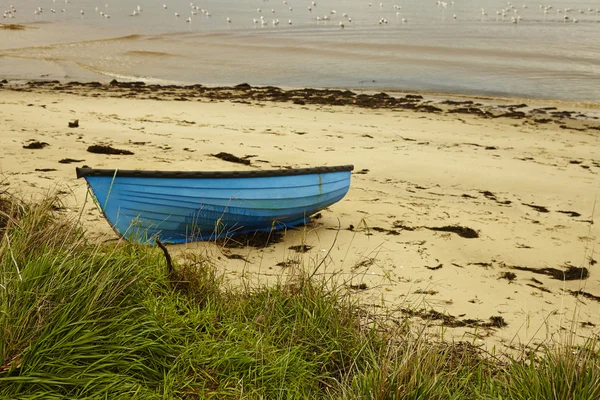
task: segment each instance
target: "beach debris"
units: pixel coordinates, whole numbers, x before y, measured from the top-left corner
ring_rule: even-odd
[[[392,228],[398,229],[410,231],[413,231],[417,228],[404,225],[403,221],[395,221],[392,226],[394,227]]]
[[[489,318],[491,326],[500,328],[504,327],[508,325],[504,318],[500,316],[493,316]]]
[[[65,158],[58,161],[58,162],[62,164],[67,164],[74,163],[83,162],[86,160],[80,160],[68,158]]]
[[[586,292],[582,290],[575,291],[571,290],[567,291],[572,295],[576,297],[581,296],[585,298],[590,299],[595,301],[600,302],[600,296],[594,295],[588,292]]]
[[[223,253],[223,254],[227,259],[240,260],[241,260],[248,263],[250,262],[243,256],[238,254],[228,253]]]
[[[441,263],[436,266],[431,267],[426,265],[425,268],[429,269],[430,270],[438,270],[442,268],[443,267],[443,263],[442,265]]]
[[[23,146],[24,149],[42,149],[47,146],[49,146],[49,144],[45,142],[33,141],[32,141],[28,144]]]
[[[502,205],[508,205],[512,203],[510,200],[507,200],[503,201],[499,200],[495,194],[491,192],[486,190],[487,191],[480,191],[479,193],[483,194],[487,199],[492,200]]]
[[[492,263],[484,262],[471,262],[473,263],[468,263],[468,265],[474,265],[486,268],[491,268],[493,266]]]
[[[71,128],[75,128],[79,127],[79,120],[77,119],[73,120],[75,121],[69,122],[68,123],[68,127]]]
[[[500,105],[499,107],[501,108],[516,109],[528,107],[528,105],[524,103],[519,103],[521,104],[514,104]]]
[[[263,232],[256,232],[245,234],[237,234],[231,237],[225,237],[216,239],[216,244],[224,248],[233,248],[242,249],[247,247],[262,248],[266,247],[269,245],[282,242],[284,238],[284,233],[279,231]]]
[[[448,113],[467,114],[475,115],[484,118],[493,118],[494,116],[491,112],[483,110],[479,108],[475,107],[457,107],[459,108],[450,109],[446,112]]]
[[[416,294],[433,295],[435,295],[439,293],[438,291],[430,289],[430,290],[417,289],[417,290],[412,293]]]
[[[115,79],[113,79],[109,84],[110,86],[114,86],[122,88],[135,88],[141,86],[145,86],[145,82],[141,81],[124,82],[120,82]]]
[[[570,118],[573,116],[571,115],[575,113],[574,111],[554,111],[550,112],[550,114],[556,117],[561,118]],[[554,108],[555,110],[557,109],[555,108]]]
[[[417,310],[404,308],[399,311],[409,316],[415,316],[425,320],[431,320],[429,321],[437,320],[442,321],[442,326],[453,328],[462,327],[477,327],[475,326],[491,328],[493,327],[500,328],[507,326],[509,324],[500,316],[493,316],[489,318],[489,323],[479,319],[460,319],[450,314],[442,313],[432,309],[428,310],[424,309]]]
[[[237,157],[232,154],[224,152],[222,152],[215,154],[211,154],[211,156],[218,158],[224,161],[242,164],[245,165],[249,165],[252,163],[247,159],[252,156],[247,156],[243,158]]]
[[[414,108],[415,110],[423,112],[432,113],[436,113],[444,111],[440,108],[429,104],[423,104],[419,106]]]
[[[567,211],[559,210],[557,212],[569,215],[571,217],[577,217],[581,216],[581,214],[577,212],[573,211]]]
[[[0,24],[0,29],[5,30],[25,30],[26,28],[26,26],[25,25],[13,24]]]
[[[505,272],[503,273],[502,273],[499,279],[505,279],[509,281],[510,282],[514,281],[516,278],[517,277],[515,273],[511,272]]]
[[[424,227],[430,230],[437,231],[449,232],[454,233],[464,238],[479,238],[478,232],[473,229],[466,227],[455,225],[450,226],[434,227]]]
[[[311,250],[314,247],[309,245],[304,244],[302,245],[290,246],[288,249],[295,251],[299,253],[305,253]]]
[[[464,105],[462,106],[473,105],[474,103],[474,102],[470,100],[463,101],[447,100],[443,100],[445,101],[441,101],[440,104],[449,105]]]
[[[87,151],[91,153],[99,154],[116,155],[133,155],[134,153],[128,150],[116,149],[110,146],[98,145],[93,145],[88,147]]]
[[[358,94],[348,90],[324,89],[312,89],[308,88],[285,90],[273,86],[255,87],[245,84],[229,87],[206,87],[198,84],[176,87],[169,85],[148,85],[143,82],[119,82],[115,79],[107,85],[96,82],[76,82],[62,83],[58,81],[27,81],[27,87],[44,87],[54,90],[83,90],[90,87],[104,87],[111,95],[121,97],[135,97],[139,95],[158,101],[172,100],[187,101],[204,98],[214,101],[225,100],[248,103],[247,99],[250,94],[253,102],[269,101],[274,102],[291,102],[302,105],[310,104],[314,105],[353,106],[375,109],[412,110],[419,112],[432,113],[446,112],[452,114],[469,114],[483,118],[509,117],[526,119],[525,123],[529,124],[555,122],[564,126],[563,130],[573,128],[578,130],[593,129],[600,130],[600,126],[587,124],[570,123],[565,125],[564,119],[585,118],[592,120],[599,118],[572,111],[560,111],[553,107],[534,108],[530,110],[522,104],[510,104],[489,106],[471,101],[446,100],[437,102],[426,100],[420,95],[395,96],[384,93],[368,94],[364,93]],[[375,80],[362,81],[362,83],[376,83]],[[495,150],[492,145],[486,150]],[[88,96],[99,96],[96,92]],[[460,121],[465,122],[462,118],[455,118]]]
[[[561,129],[570,130],[578,131],[582,132],[587,130],[587,127],[585,128],[569,127],[571,126],[565,125],[564,124],[559,126]]]
[[[548,275],[554,279],[567,281],[574,280],[586,280],[589,276],[589,270],[584,267],[577,267],[567,264],[565,270],[558,269],[554,268],[536,268],[516,266],[510,266],[510,268],[518,270],[530,272],[538,274]]]
[[[354,174],[364,175],[368,173],[371,170],[367,169],[362,169],[359,171],[354,172]]]
[[[50,172],[57,171],[56,169],[52,168],[36,168],[35,171],[38,172]]]
[[[502,118],[500,117],[519,119],[528,117],[526,113],[521,111],[517,111],[511,110],[510,112],[502,113],[504,114],[495,115],[494,118]]]
[[[351,289],[358,290],[366,290],[368,287],[366,283],[362,283],[358,284],[351,284],[350,287]]]
[[[376,258],[368,258],[366,259],[356,263],[355,265],[350,268],[353,270],[355,270],[361,268],[367,268],[373,265],[374,265],[377,260]]]
[[[393,230],[388,229],[380,227],[371,227],[369,229],[379,233],[385,233],[388,235],[400,235],[400,232]]]
[[[275,265],[283,268],[286,268],[299,264],[299,261],[290,259],[284,261],[281,261]]]
[[[522,203],[524,205],[532,208],[541,213],[549,213],[549,211],[547,207],[532,204]]]
[[[543,292],[549,293],[553,293],[550,290],[542,286],[537,286],[533,284],[527,283],[526,285],[530,287],[534,288]]]

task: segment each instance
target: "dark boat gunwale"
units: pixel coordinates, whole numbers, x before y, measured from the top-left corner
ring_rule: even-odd
[[[216,178],[222,179],[231,178],[251,178],[292,176],[340,172],[353,171],[354,165],[342,165],[340,166],[326,166],[306,168],[263,170],[239,171],[167,171],[145,170],[129,170],[107,169],[81,168],[76,168],[77,178],[107,176],[114,177],[157,178],[181,179],[192,178],[205,178],[203,179]]]

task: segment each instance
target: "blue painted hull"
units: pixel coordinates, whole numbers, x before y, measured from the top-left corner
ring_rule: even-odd
[[[86,179],[105,217],[117,233],[129,240],[142,243],[153,242],[156,238],[165,243],[180,243],[205,240],[260,231],[271,231],[306,223],[311,215],[342,199],[349,190],[352,166],[339,167],[326,167],[302,170],[299,175],[285,170],[282,175],[269,176],[269,171],[259,172],[257,176],[229,173],[197,173],[204,175],[197,177],[175,176],[152,176],[151,172],[138,174],[144,176],[130,176],[114,170],[88,170],[105,172],[97,175],[79,172],[86,170],[78,170],[78,174]]]

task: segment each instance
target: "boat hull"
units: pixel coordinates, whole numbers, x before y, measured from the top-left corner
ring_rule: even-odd
[[[110,170],[78,169],[78,176],[85,178],[102,212],[110,224],[118,234],[131,241],[143,243],[159,240],[165,243],[181,243],[214,239],[259,231],[271,231],[306,223],[311,215],[342,199],[349,190],[352,166],[252,172],[178,173],[122,171]]]

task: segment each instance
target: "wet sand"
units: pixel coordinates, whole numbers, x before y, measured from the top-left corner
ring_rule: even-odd
[[[1,188],[35,195],[54,189],[65,192],[65,213],[81,216],[90,237],[96,240],[116,240],[113,232],[86,195],[85,181],[75,179],[75,167],[178,170],[242,170],[355,164],[350,192],[343,200],[317,215],[308,226],[290,230],[266,243],[257,239],[250,247],[236,239],[227,243],[197,243],[170,247],[174,254],[194,252],[211,256],[231,281],[270,282],[296,266],[319,267],[317,274],[335,274],[352,291],[372,305],[373,314],[393,311],[398,320],[407,318],[430,325],[430,332],[501,350],[534,347],[543,342],[581,340],[600,335],[600,274],[596,249],[600,248],[597,199],[600,189],[600,105],[455,97],[397,93],[358,93],[341,90],[258,88],[243,84],[236,87],[159,86],[114,82],[110,84],[42,82],[0,84]],[[134,154],[111,155],[86,151],[91,146],[108,146]],[[226,152],[250,163],[230,162],[214,156]]]

